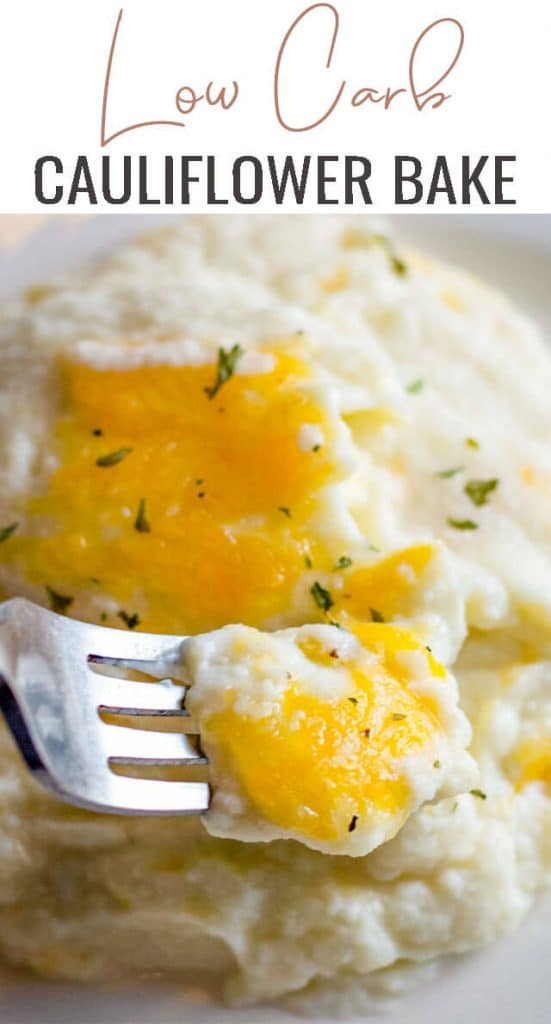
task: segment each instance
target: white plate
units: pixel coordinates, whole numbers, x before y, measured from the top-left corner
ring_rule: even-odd
[[[551,974],[548,965],[548,951],[551,934],[551,896],[540,900],[524,924],[512,937],[476,954],[453,960],[439,971],[434,980],[388,1011],[388,1024],[427,1024],[428,1020],[446,1024],[464,1024],[471,1021],[487,1024],[550,1024]],[[411,243],[468,268],[511,294],[516,302],[540,321],[551,339],[551,217],[506,216],[414,216],[397,218],[402,235]],[[192,1021],[196,1024],[290,1024],[294,1017],[267,1009],[234,1012],[209,1005],[162,984],[119,989],[42,983],[22,978],[0,982],[0,1021],[4,1024],[181,1024]],[[107,216],[87,218],[63,216],[52,219],[0,217],[0,298],[105,250],[121,240],[164,222],[167,218],[152,216]]]

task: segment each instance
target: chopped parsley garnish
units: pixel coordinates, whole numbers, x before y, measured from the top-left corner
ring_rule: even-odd
[[[463,519],[447,518],[447,524],[451,527],[455,529],[464,531],[475,530],[479,528],[477,523],[472,520],[468,519]]]
[[[108,618],[108,614],[104,611],[100,613],[100,620],[102,623],[106,622]]]
[[[18,522],[14,522],[0,529],[0,543],[1,543],[9,539],[18,527]]]
[[[138,626],[140,622],[140,618],[138,613],[130,614],[123,610],[119,610],[118,617],[127,625],[128,629],[133,630]]]
[[[311,448],[312,452],[317,453],[321,448],[321,444],[316,444]]]
[[[380,246],[386,251],[392,270],[399,276],[405,276],[408,272],[408,268],[405,262],[398,256],[393,243],[389,237],[383,234],[374,234],[365,240],[367,241]]]
[[[358,703],[358,699],[355,697],[347,697],[348,701],[354,705],[357,705]]]
[[[101,580],[99,578],[95,577],[91,576],[93,577],[89,577],[89,582],[96,585],[100,585],[101,584]]]
[[[145,533],[151,532],[151,527],[146,515],[146,503],[143,497],[139,502],[138,508],[134,524],[134,527],[138,532]]]
[[[46,589],[48,596],[51,610],[59,614],[64,614],[75,600],[72,596],[61,594],[46,584]]]
[[[371,621],[375,623],[384,623],[385,621],[384,617],[381,612],[374,608],[370,608]]]
[[[329,591],[322,586],[317,580],[310,589],[310,592],[316,604],[322,611],[327,612],[334,605],[334,601]]]
[[[103,435],[103,430],[100,428],[94,428],[92,431],[92,435],[96,437],[104,436]]]
[[[288,518],[292,518],[292,514],[290,508],[285,506],[280,506],[279,505],[278,510],[279,511]]]
[[[424,386],[424,382],[422,378],[417,378],[406,386],[405,390],[411,394],[418,394],[423,390]]]
[[[110,467],[119,463],[132,452],[132,448],[126,447],[127,448],[122,448],[99,457],[96,461],[96,465],[100,467]]]
[[[221,388],[233,375],[238,361],[243,354],[243,351],[238,343],[226,352],[221,346],[218,350],[217,377],[214,385],[203,389],[211,401],[218,393]]]
[[[464,470],[466,468],[462,465],[454,467],[435,472],[435,476],[441,479],[448,479],[453,477]]]
[[[471,437],[467,437],[465,440],[465,444],[470,448],[474,450],[480,450],[480,443],[475,439]]]
[[[358,820],[358,815],[353,815],[348,827],[348,831],[349,833],[353,832],[356,828],[356,827]]]
[[[407,266],[403,260],[399,257],[394,254],[390,258],[391,266],[394,272],[399,276],[404,276],[407,274],[408,270]]]
[[[477,789],[471,789],[470,791],[471,795],[475,796],[483,800],[487,800],[487,794],[482,791],[483,790]]]
[[[337,621],[332,619],[330,620],[329,621],[329,625],[333,626],[341,630],[343,629],[342,625]]]
[[[464,488],[465,493],[475,505],[479,507],[486,504],[489,496],[499,486],[499,479],[493,478],[486,480],[471,480],[467,482]]]
[[[339,557],[333,568],[333,571],[338,571],[347,568],[352,565],[352,559],[345,555]]]
[[[312,560],[309,555],[305,555],[304,557],[304,561],[305,567],[310,570],[313,566]]]
[[[433,763],[433,767],[436,769],[440,768],[441,767],[441,763],[440,760],[435,760]]]
[[[205,481],[201,478],[195,480],[195,484],[198,486],[201,486],[204,482]]]
[[[395,721],[401,721],[405,719],[406,715],[403,713],[400,713],[396,712],[392,714],[392,720]]]

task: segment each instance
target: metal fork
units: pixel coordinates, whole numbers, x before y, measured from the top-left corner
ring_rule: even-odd
[[[196,733],[163,732],[108,723],[101,715],[142,717],[160,721],[168,717],[181,719],[184,727],[190,720],[184,706],[186,686],[171,683],[171,668],[176,676],[182,637],[129,632],[79,622],[46,610],[25,599],[15,598],[0,605],[0,708],[33,776],[61,800],[95,811],[128,814],[161,815],[200,814],[209,808],[209,785],[205,782],[126,777],[111,770],[117,765],[151,766],[154,770],[167,766],[205,764]],[[145,674],[159,681],[147,682],[117,677],[116,671],[123,669]]]

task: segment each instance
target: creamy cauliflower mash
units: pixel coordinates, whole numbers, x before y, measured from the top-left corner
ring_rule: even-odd
[[[0,591],[3,598],[21,594],[66,615],[106,625],[183,635],[181,670],[209,762],[212,802],[204,818],[140,819],[94,815],[62,805],[35,785],[4,726],[0,735],[0,953],[5,962],[54,978],[101,980],[147,971],[196,978],[206,967],[227,999],[237,1002],[283,999],[310,1004],[335,991],[344,1011],[374,993],[397,990],[410,967],[491,942],[516,927],[548,877],[551,861],[551,357],[534,327],[503,298],[467,276],[401,248],[388,226],[368,217],[191,217],[116,252],[95,268],[34,288],[4,308],[0,324]]]

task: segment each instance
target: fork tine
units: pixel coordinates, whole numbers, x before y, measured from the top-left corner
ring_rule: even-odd
[[[100,627],[62,617],[19,597],[0,605],[0,631],[2,635],[1,680],[5,680],[1,710],[36,779],[58,797],[70,803],[100,812],[164,815],[199,814],[209,809],[210,788],[206,782],[124,778],[111,769],[116,763],[142,765],[200,765],[206,763],[195,735],[134,729],[105,722],[99,713],[102,708],[123,714],[184,715],[182,704],[186,686],[173,686],[168,677],[178,676],[182,637],[142,634]],[[106,675],[93,669],[91,663],[131,666],[146,672],[162,682],[145,682]],[[12,713],[16,705],[19,718]]]
[[[206,758],[201,754],[193,740],[187,734],[144,730],[103,723],[104,727],[101,733],[103,751],[108,760],[118,763],[135,763],[164,765],[207,764]]]
[[[88,639],[89,649],[88,661],[93,663],[129,667],[144,662],[157,663],[159,659],[178,662],[180,646],[183,638],[172,635],[150,634],[90,626]]]
[[[184,687],[177,686],[168,681],[156,683],[124,680],[97,674],[92,672],[92,695],[101,709],[136,714],[146,712],[163,714],[170,713],[184,717],[189,715],[182,706],[186,692]]]
[[[122,658],[94,654],[87,657],[88,664],[112,668],[139,672],[160,680],[168,677],[179,682],[185,682],[181,674],[181,662],[179,650],[168,653],[163,652],[161,656],[154,660]]]
[[[210,791],[208,783],[196,782],[161,781],[146,779],[135,779],[111,774],[112,782],[110,786],[111,806],[102,808],[113,813],[148,814],[163,815],[200,814],[206,812],[209,806]]]

